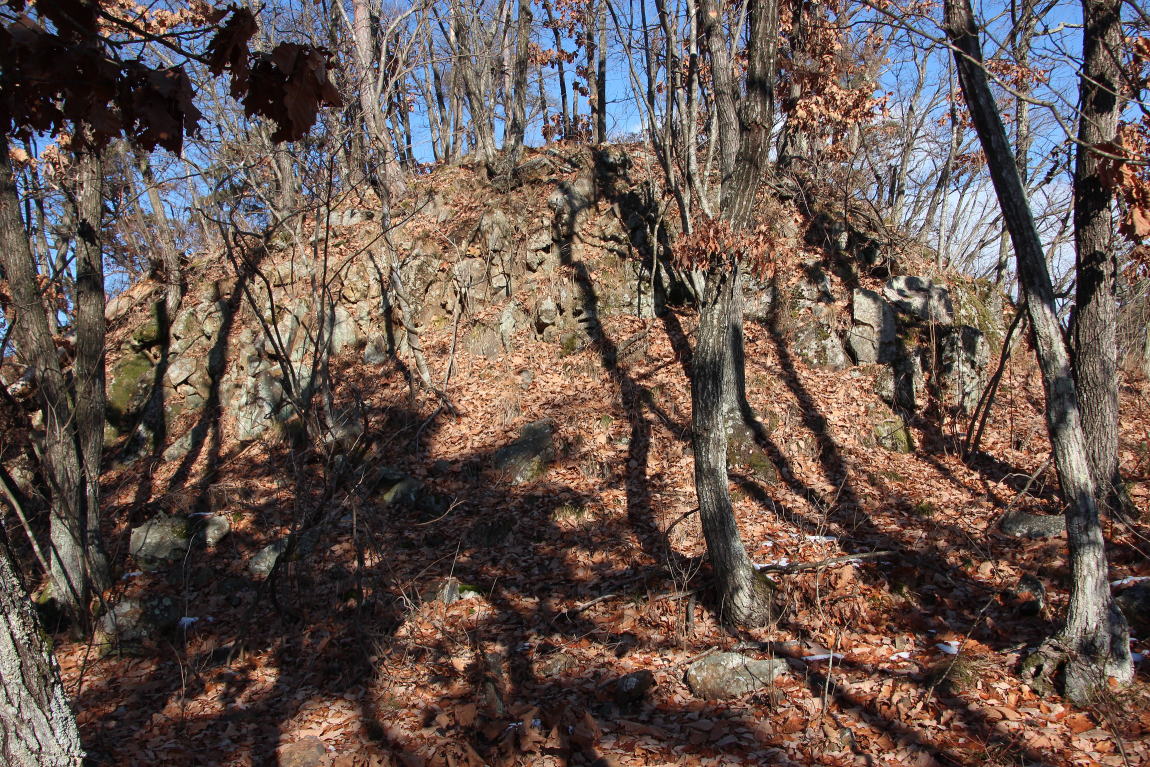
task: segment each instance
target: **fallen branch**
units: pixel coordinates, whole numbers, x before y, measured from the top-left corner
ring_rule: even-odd
[[[872,559],[897,554],[895,551],[885,550],[856,554],[850,554],[812,562],[799,563],[783,565],[769,565],[755,566],[759,572],[772,572],[791,573],[803,571],[816,570],[852,563],[859,560]]]

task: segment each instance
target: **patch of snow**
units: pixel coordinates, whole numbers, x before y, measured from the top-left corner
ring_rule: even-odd
[[[784,567],[790,564],[788,557],[784,557],[774,562],[759,563],[755,563],[754,566],[756,570],[761,570],[773,567]]]
[[[835,660],[843,660],[844,655],[837,653],[825,653],[821,654],[815,654],[802,657],[802,660],[814,662],[815,661],[822,661],[834,659]]]
[[[835,542],[839,539],[833,536],[817,535],[806,535],[805,539],[812,542],[828,543]]]
[[[179,628],[186,630],[201,619],[197,617],[192,617],[186,616],[180,618],[178,622]]]
[[[936,643],[935,647],[945,653],[951,655],[957,655],[958,651],[959,643],[955,641],[946,641],[942,642]]]
[[[911,651],[900,651],[902,652],[897,652],[890,656],[890,660],[908,660],[911,656]]]

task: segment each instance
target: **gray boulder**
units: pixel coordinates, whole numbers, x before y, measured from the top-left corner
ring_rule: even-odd
[[[849,361],[842,343],[837,334],[823,322],[813,321],[798,327],[793,338],[793,349],[807,364],[839,370],[849,365]]]
[[[1150,581],[1142,580],[1133,585],[1126,588],[1115,595],[1114,601],[1125,616],[1129,624],[1132,635],[1142,639],[1150,638]]]
[[[901,276],[890,279],[884,287],[883,295],[895,308],[918,319],[943,324],[951,324],[954,318],[954,309],[948,289],[928,278],[913,276]]]
[[[191,530],[188,522],[184,517],[159,516],[131,530],[129,549],[130,554],[142,569],[149,570],[160,569],[175,560],[182,559],[191,546]]]
[[[913,452],[914,446],[911,434],[903,418],[897,415],[893,415],[877,424],[873,430],[873,436],[877,444],[886,449],[894,452],[907,454]]]
[[[287,553],[291,536],[286,536],[270,543],[254,555],[248,564],[248,570],[250,574],[258,578],[265,578],[271,573],[279,559]],[[312,529],[298,534],[295,546],[290,557],[290,561],[296,561],[308,554],[314,549],[319,539],[319,528]]]
[[[968,415],[974,412],[986,382],[986,374],[990,356],[990,349],[985,335],[978,329],[968,326],[957,326],[945,331],[939,340],[939,368],[937,372],[937,381],[944,401]]]
[[[97,624],[97,633],[103,642],[133,642],[145,639],[153,635],[170,631],[177,626],[182,615],[178,605],[169,597],[161,597],[148,600],[122,599],[100,618]]]
[[[508,445],[496,451],[493,457],[494,468],[513,484],[522,484],[536,479],[545,472],[548,464],[556,458],[556,451],[554,440],[554,423],[547,418],[526,425],[520,431],[519,437]]]
[[[1065,531],[1065,518],[1060,515],[1052,515],[1036,514],[1015,509],[1004,515],[999,524],[1001,531],[1009,536],[1021,538],[1033,538],[1037,539],[1054,537]]]
[[[720,699],[736,697],[770,687],[774,679],[784,673],[789,667],[784,659],[755,660],[733,651],[714,654],[690,664],[686,673],[686,683],[696,697],[707,699]]]
[[[896,341],[896,329],[894,312],[878,293],[864,289],[855,289],[853,295],[852,327],[847,336],[846,343],[851,354],[857,364],[871,364],[889,361],[892,349]]]

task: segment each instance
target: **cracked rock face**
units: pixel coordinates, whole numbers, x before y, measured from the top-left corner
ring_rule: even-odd
[[[954,309],[948,289],[928,278],[913,276],[899,276],[888,281],[883,290],[884,297],[898,310],[926,321],[950,325],[954,320]]]

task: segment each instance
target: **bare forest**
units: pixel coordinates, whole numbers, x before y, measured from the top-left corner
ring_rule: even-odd
[[[206,0],[8,0],[0,6],[0,761],[15,767],[160,764],[308,767],[469,767],[528,765],[1121,766],[1150,764],[1150,7],[1141,0],[925,0],[324,0],[217,6]]]

